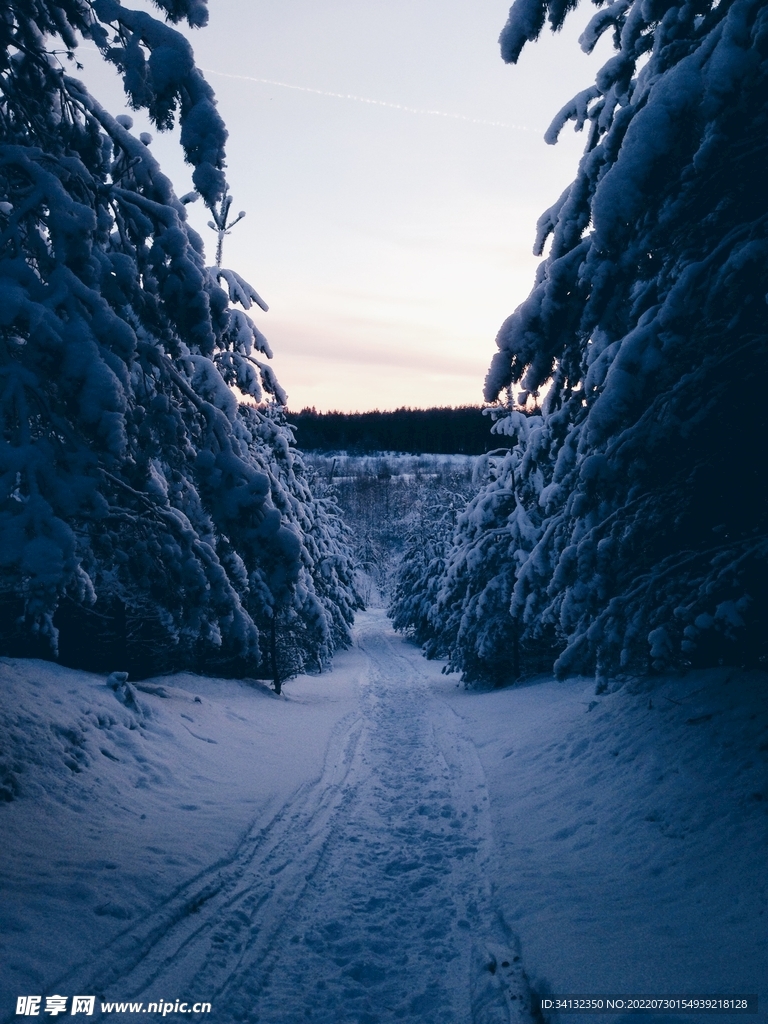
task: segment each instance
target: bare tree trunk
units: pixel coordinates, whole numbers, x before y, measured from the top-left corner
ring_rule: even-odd
[[[275,610],[272,617],[270,635],[270,652],[274,689],[277,694],[281,695],[281,680],[278,668],[276,626],[277,614]]]
[[[127,620],[127,612],[126,605],[120,598],[115,599],[114,612],[115,648],[115,661],[118,668],[123,669],[127,667],[128,653]]]

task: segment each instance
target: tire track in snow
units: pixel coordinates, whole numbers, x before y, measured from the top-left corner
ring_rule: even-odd
[[[211,1001],[216,1024],[295,1024],[302,1019],[326,1024],[386,1024],[394,1020],[426,1024],[531,1024],[530,996],[514,938],[496,912],[488,879],[492,834],[485,782],[480,762],[455,713],[430,692],[420,653],[395,635],[381,611],[361,616],[356,631],[361,680],[360,716],[349,716],[336,727],[320,779],[304,787],[265,827],[253,826],[230,856],[193,878],[147,918],[120,934],[84,969],[60,979],[58,990],[95,991],[109,999],[154,1001],[178,997]]]
[[[243,903],[250,909],[268,904],[275,909],[287,901],[291,906],[298,896],[289,890],[302,884],[293,872],[284,872],[286,851],[290,849],[296,862],[305,866],[320,857],[336,811],[345,798],[345,780],[351,769],[363,726],[357,715],[347,715],[334,729],[319,778],[301,787],[267,824],[257,818],[230,854],[214,863],[177,889],[148,916],[119,933],[85,964],[70,970],[53,984],[51,989],[96,993],[99,999],[124,1001],[139,1000],[145,992],[149,1001],[191,992],[202,965],[215,958],[216,930],[226,920],[237,931],[243,928]],[[199,998],[210,1002],[210,987]],[[226,971],[230,974],[235,964],[227,962]]]
[[[266,960],[244,956],[216,1003],[225,1020],[286,1024],[307,1020],[330,1024],[411,1021],[421,1024],[505,1024],[512,1021],[531,1022],[530,996],[513,938],[493,910],[487,875],[492,832],[483,772],[472,744],[462,736],[460,718],[430,694],[420,653],[395,636],[382,613],[371,613],[360,617],[356,640],[370,667],[361,696],[364,729],[359,758],[347,799],[302,899],[287,918]]]

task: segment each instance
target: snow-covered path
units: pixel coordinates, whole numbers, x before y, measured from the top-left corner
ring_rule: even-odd
[[[158,1002],[175,1008],[176,1000],[211,1002],[210,1024],[252,1024],[438,1022],[445,1024],[531,1022],[523,967],[539,993],[765,993],[766,935],[765,844],[768,742],[765,675],[723,669],[637,681],[596,697],[590,679],[538,680],[502,691],[467,692],[393,632],[381,609],[359,615],[354,648],[338,656],[330,674],[292,679],[279,699],[261,683],[179,675],[138,684],[129,706],[99,677],[38,661],[0,659],[0,982],[0,1022],[11,1024],[19,996],[95,994],[97,1018],[147,1021]],[[140,1010],[100,1013],[101,1002],[144,1004]],[[567,1024],[589,1024],[592,1018],[573,1015]]]
[[[361,616],[353,658],[359,685],[358,707],[344,716],[333,731],[321,777],[305,786],[267,823],[258,820],[228,857],[214,863],[132,927],[60,983],[59,991],[98,991],[107,998],[146,1001],[183,997],[212,1001],[216,1021],[321,1022],[413,1021],[458,1024],[527,1020],[527,991],[518,954],[494,907],[488,884],[491,826],[485,778],[473,744],[462,734],[460,718],[429,689],[421,653],[394,635],[381,610]]]

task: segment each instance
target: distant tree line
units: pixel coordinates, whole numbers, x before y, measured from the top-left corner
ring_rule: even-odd
[[[296,444],[299,449],[317,451],[347,451],[361,454],[380,451],[388,451],[417,454],[481,454],[499,447],[511,447],[512,439],[490,435],[491,422],[478,405],[457,407],[438,407],[426,409],[401,408],[394,411],[376,411],[360,413],[318,412],[313,408],[305,408],[298,413],[288,413],[288,420],[296,427]]]

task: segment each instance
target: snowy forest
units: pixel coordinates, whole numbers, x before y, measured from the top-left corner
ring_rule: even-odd
[[[269,365],[270,345],[247,311],[267,306],[252,286],[221,264],[223,238],[235,221],[224,170],[226,133],[211,90],[194,64],[190,44],[171,24],[204,25],[207,15],[203,0],[157,4],[166,21],[110,0],[7,5],[2,16],[2,162],[0,174],[2,373],[0,380],[0,652],[58,658],[61,663],[99,671],[120,664],[133,674],[189,668],[274,678],[328,663],[335,650],[349,644],[349,625],[358,606],[342,523],[333,502],[315,497],[284,416],[284,394]],[[91,41],[120,72],[132,107],[147,110],[159,130],[170,128],[178,117],[185,157],[194,168],[195,191],[179,198],[151,154],[149,133],[134,136],[130,116],[112,117],[74,76],[78,37]],[[219,241],[215,266],[206,265],[202,240],[187,222],[186,205],[199,199],[209,208]]]
[[[269,365],[270,347],[248,312],[266,306],[254,288],[222,264],[222,244],[235,219],[224,173],[226,130],[188,43],[172,23],[204,24],[204,3],[159,4],[166,21],[115,3],[10,4],[3,18],[2,311],[2,515],[0,651],[58,657],[63,664],[102,669],[120,660],[131,671],[190,668],[273,677],[322,666],[349,641],[349,627],[358,606],[348,533],[331,494],[317,495],[286,420],[284,394]],[[668,4],[663,10],[623,1],[598,10],[581,39],[586,51],[611,32],[616,52],[594,83],[563,107],[548,131],[552,143],[569,120],[588,137],[577,178],[539,221],[535,252],[546,252],[531,295],[503,326],[484,390],[500,445],[489,476],[460,516],[450,549],[397,583],[394,621],[472,680],[507,681],[554,664],[557,673],[591,672],[602,682],[617,673],[730,663],[765,663],[766,509],[761,493],[759,445],[767,424],[759,390],[765,371],[766,207],[759,179],[765,156],[761,4]],[[72,74],[78,36],[90,40],[122,75],[129,100],[163,130],[178,120],[196,191],[178,198],[152,156],[148,133],[132,134],[130,117],[113,118]],[[503,59],[514,62],[547,21],[557,30],[571,6],[519,0],[501,37]],[[215,266],[206,266],[202,240],[187,222],[186,205],[199,199],[209,208],[218,240]]]
[[[766,163],[768,9],[760,2],[658,4],[620,0],[598,9],[579,41],[588,53],[609,32],[616,52],[591,84],[564,106],[547,132],[552,144],[569,120],[588,135],[577,177],[539,221],[534,252],[545,253],[531,295],[502,326],[485,384],[485,399],[498,402],[493,431],[516,442],[509,454],[493,459],[492,478],[462,513],[450,552],[417,572],[410,566],[395,603],[395,620],[470,680],[491,679],[501,683],[553,666],[557,674],[594,673],[601,688],[619,674],[724,664],[766,666],[768,525],[763,472],[767,414],[760,392],[768,370],[765,323],[768,298],[768,206],[759,178]],[[517,0],[501,37],[502,56],[512,64],[548,22],[557,31],[573,3]]]

